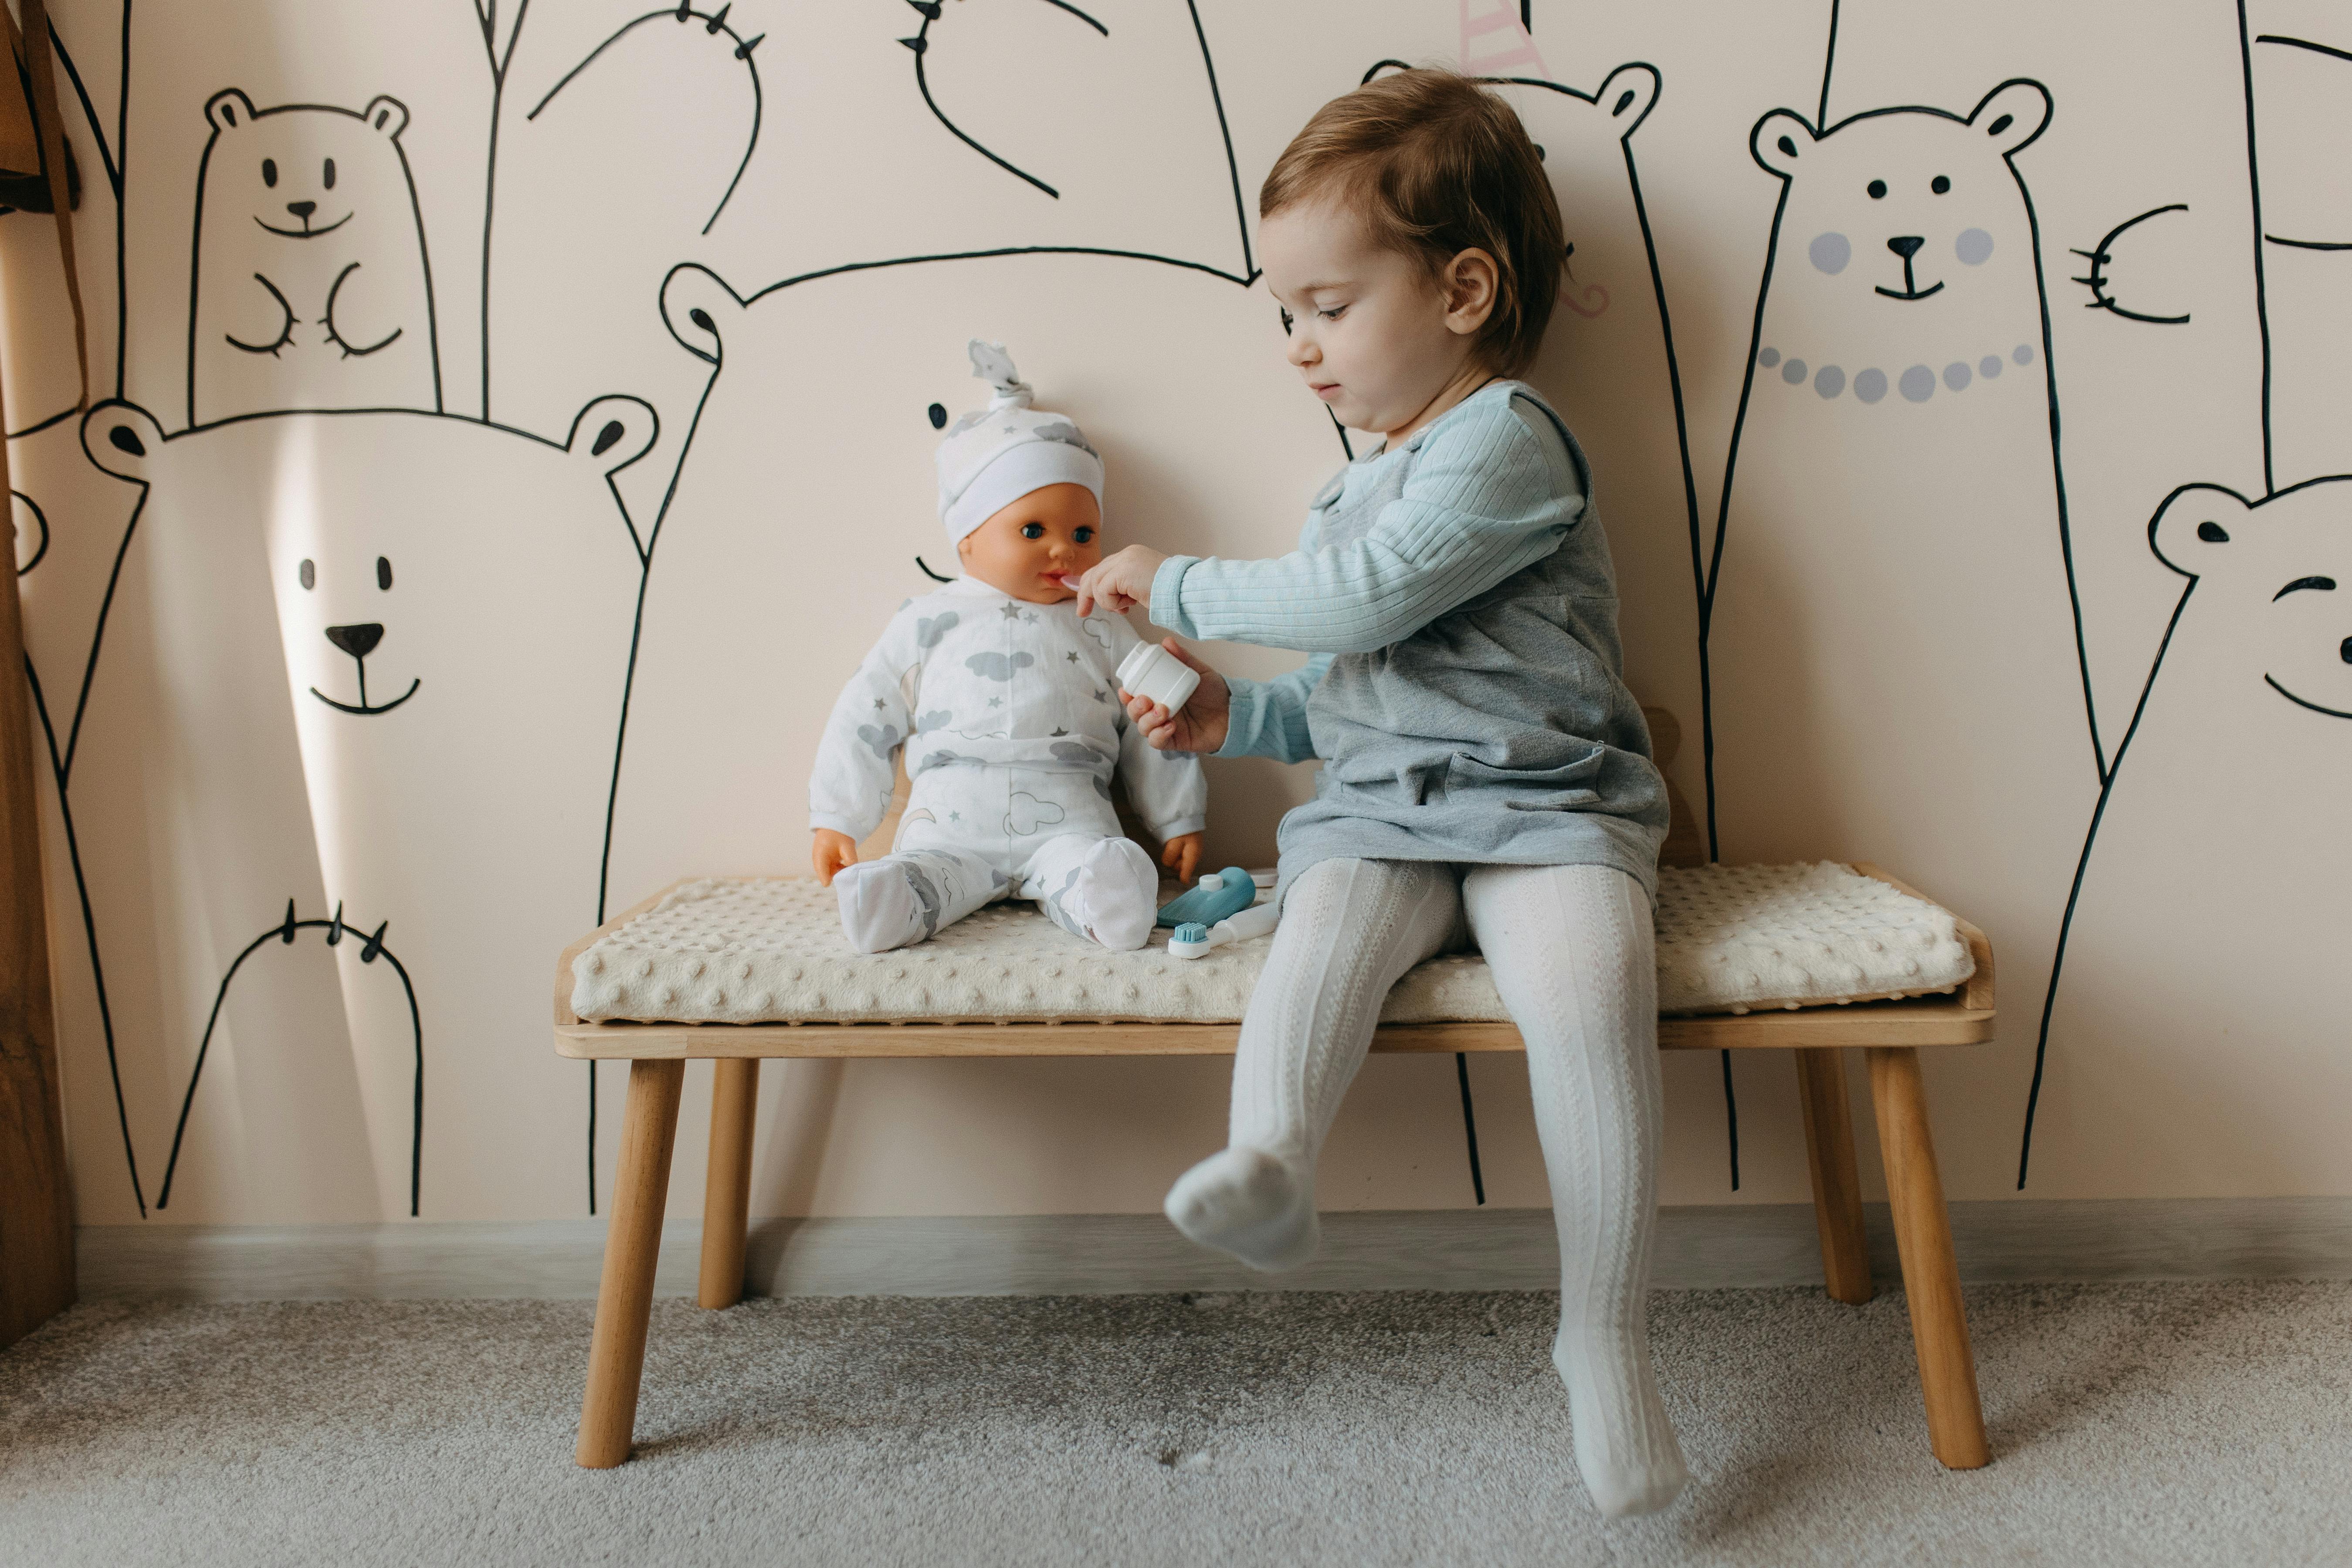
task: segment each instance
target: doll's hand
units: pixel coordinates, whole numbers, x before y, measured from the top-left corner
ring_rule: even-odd
[[[812,862],[820,882],[829,887],[837,871],[858,861],[856,843],[846,835],[834,830],[817,828],[813,831]]]
[[[1151,584],[1161,563],[1169,558],[1163,553],[1140,545],[1130,545],[1109,556],[1087,571],[1076,583],[1076,613],[1082,617],[1089,614],[1097,600],[1118,614],[1139,605],[1149,606]]]
[[[1198,831],[1171,837],[1163,844],[1161,858],[1162,864],[1172,869],[1178,881],[1188,886],[1194,880],[1194,875],[1201,859],[1203,834]]]
[[[1161,703],[1120,690],[1119,695],[1131,720],[1140,727],[1148,742],[1158,750],[1201,753],[1213,753],[1223,746],[1229,733],[1231,690],[1223,675],[1199,659],[1171,637],[1163,639],[1161,646],[1177,659],[1201,675],[1200,684],[1181,710],[1171,714]]]

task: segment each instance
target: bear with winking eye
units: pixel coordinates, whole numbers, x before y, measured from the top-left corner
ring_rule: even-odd
[[[296,103],[257,110],[241,89],[215,93],[205,108],[212,132],[199,166],[186,409],[191,428],[244,415],[306,408],[442,409],[429,268],[416,195],[399,137],[409,113],[399,100],[380,95],[361,110]]]

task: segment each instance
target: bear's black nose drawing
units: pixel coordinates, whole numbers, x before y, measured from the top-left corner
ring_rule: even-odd
[[[1888,248],[1907,262],[1914,256],[1924,247],[1924,237],[1909,236],[1891,237],[1886,242]]]
[[[367,623],[324,627],[324,636],[335,646],[355,658],[363,658],[377,647],[385,630],[382,624]]]
[[[289,211],[306,222],[317,207],[318,204],[312,201],[298,201],[286,204]],[[1912,241],[1915,249],[1918,241]]]

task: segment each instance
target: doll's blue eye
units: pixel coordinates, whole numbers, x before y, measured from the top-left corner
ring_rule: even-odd
[[[1035,522],[1024,524],[1019,531],[1024,539],[1035,540],[1043,537],[1045,531],[1042,524]]]
[[[1080,544],[1084,544],[1091,542],[1095,535],[1095,531],[1087,527],[1081,527],[1075,531],[1074,536],[1075,542]]]

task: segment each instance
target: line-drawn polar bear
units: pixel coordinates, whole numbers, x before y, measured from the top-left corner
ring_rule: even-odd
[[[562,441],[423,411],[309,412],[235,420],[167,437],[142,409],[108,404],[85,421],[84,446],[95,465],[148,488],[128,559],[142,573],[108,627],[92,710],[117,730],[143,785],[83,814],[83,842],[147,832],[150,860],[185,871],[201,908],[184,919],[157,918],[127,876],[94,887],[110,975],[157,966],[185,980],[133,1023],[158,1031],[174,1103],[212,997],[238,946],[279,921],[290,896],[303,919],[345,913],[384,935],[415,983],[426,1055],[423,1212],[435,1218],[576,1211],[582,1083],[530,1042],[543,1021],[535,990],[515,983],[593,921],[607,790],[640,574],[640,556],[611,479],[654,441],[654,411],[635,398],[592,400]],[[407,1213],[414,1043],[405,1001],[356,943],[302,943],[313,990],[301,1010],[240,976],[230,1003],[245,1012],[205,1070],[180,1178],[196,1218],[222,1212],[315,1220],[366,1219]],[[346,1085],[310,1125],[258,1125],[214,1091],[222,1068],[248,1081],[297,1063],[316,1075],[338,1051]],[[158,1152],[169,1128],[140,1131],[142,1151]]]
[[[2220,1195],[2339,1190],[2352,1173],[2340,1127],[2352,1080],[2341,982],[2352,943],[2352,826],[2346,823],[2347,782],[2352,779],[2352,476],[2315,479],[2253,503],[2229,489],[2199,483],[2177,489],[2150,522],[2149,542],[2160,562],[2189,578],[2084,853],[2084,868],[2053,992],[2032,1171],[2040,1184],[2089,1197],[2118,1173],[2158,1171],[2174,1190]],[[2259,1058],[2267,1092],[2246,1089],[2245,1066]]]
[[[2011,160],[2044,128],[2052,104],[2039,82],[2010,80],[1963,116],[1924,107],[1870,110],[1820,132],[1785,109],[1763,116],[1750,136],[1754,158],[1783,181],[1741,410],[1728,462],[1709,631],[1718,811],[1724,857],[1738,859],[1874,858],[1965,911],[1990,934],[2011,985],[2032,994],[2057,930],[2082,831],[2100,785],[2084,702],[2053,446],[2042,290],[2030,197]]]
[[[245,414],[303,408],[442,408],[436,323],[422,216],[400,135],[410,117],[400,100],[379,95],[359,112],[333,106],[288,104],[257,110],[244,91],[232,88],[215,94],[205,110],[213,129],[198,167],[186,397],[191,427]]]

